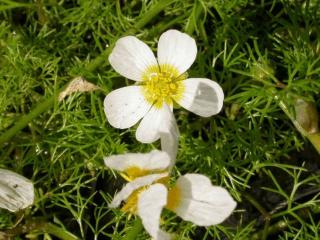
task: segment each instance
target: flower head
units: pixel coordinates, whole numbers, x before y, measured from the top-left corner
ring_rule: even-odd
[[[117,193],[113,200],[109,205],[111,207],[116,207],[120,205],[122,201],[126,200],[126,204],[123,206],[122,210],[127,212],[136,213],[137,202],[139,193],[150,185],[158,181],[160,181],[168,177],[169,169],[172,164],[169,155],[165,152],[154,150],[149,153],[144,154],[142,153],[132,153],[120,155],[115,155],[107,157],[104,159],[106,166],[112,169],[119,171],[121,175],[129,182],[124,186],[122,190]]]
[[[107,95],[104,102],[104,107],[107,118],[110,124],[114,127],[124,129],[132,126],[142,119],[136,133],[137,139],[144,143],[150,143],[155,141],[160,137],[159,128],[165,128],[168,123],[166,111],[172,111],[173,103],[177,103],[186,109],[194,113],[204,117],[208,117],[218,113],[222,108],[224,96],[222,89],[216,82],[205,78],[187,78],[186,72],[195,60],[197,52],[195,40],[186,34],[175,30],[168,30],[160,36],[158,44],[157,59],[155,57],[151,49],[144,43],[135,37],[131,36],[124,37],[118,40],[112,52],[109,57],[109,61],[113,68],[120,74],[128,78],[137,82],[137,85],[125,87],[116,90]]]
[[[178,178],[176,184],[172,187],[168,186],[167,178],[168,174],[166,164],[163,164],[161,167],[157,166],[157,173],[141,176],[126,184],[122,190],[118,192],[109,206],[112,207],[118,207],[122,201],[126,202],[122,208],[123,211],[130,212],[139,215],[147,232],[156,240],[160,240],[171,239],[169,234],[160,229],[160,218],[163,207],[174,212],[184,220],[190,221],[199,226],[208,226],[218,224],[224,221],[232,212],[236,208],[236,203],[225,189],[221,187],[212,185],[210,179],[203,175],[197,174],[187,174]],[[110,159],[123,163],[135,161],[142,163],[141,157],[143,155],[144,163],[139,166],[143,165],[145,169],[151,169],[152,162],[158,160],[158,165],[166,153],[159,151],[154,151],[147,154],[125,154],[120,157],[114,156],[105,159],[107,166],[112,166],[109,163]]]
[[[4,208],[12,212],[15,212],[28,207],[33,204],[34,198],[34,188],[32,182],[26,178],[14,172],[4,169],[0,169],[0,208]]]

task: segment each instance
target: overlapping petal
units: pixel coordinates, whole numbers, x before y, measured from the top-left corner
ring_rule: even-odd
[[[144,98],[144,97],[141,93],[141,86],[127,86],[129,87],[124,87],[113,91],[107,95],[104,101],[104,110],[107,118],[109,122],[113,127],[123,129],[128,128],[132,126],[138,122],[149,110],[151,106]]]
[[[137,178],[131,182],[127,183],[122,189],[121,191],[116,194],[112,201],[109,205],[109,207],[113,208],[118,207],[121,203],[121,202],[125,200],[136,190],[142,187],[150,185],[156,181],[160,179],[168,176],[168,173],[162,173],[160,174],[153,174]]]
[[[154,184],[140,194],[139,196],[137,212],[140,217],[141,217],[144,227],[149,234],[156,240],[170,240],[170,235],[160,229],[160,216],[163,208],[167,202],[167,189],[164,185],[160,184]]]
[[[165,152],[157,150],[154,150],[149,153],[131,153],[116,155],[109,156],[104,159],[105,165],[112,169],[119,171],[125,171],[130,168],[137,167],[143,170],[156,171],[162,171],[167,169],[171,165],[171,161],[169,155]]]
[[[171,168],[175,162],[178,150],[179,136],[180,135],[176,120],[172,112],[169,108],[168,106],[164,106],[168,108],[165,112],[163,116],[163,122],[167,123],[166,124],[162,124],[159,129],[161,142],[161,149],[169,154],[171,160],[172,166],[171,164]]]
[[[113,48],[112,52],[109,56],[109,61],[112,67],[120,74],[132,80],[138,81],[142,81],[142,75],[147,68],[151,66],[157,65],[157,61],[151,49],[143,42],[137,38],[133,36],[128,36],[119,39],[116,43],[114,48]]]
[[[224,221],[232,212],[236,208],[236,203],[230,195],[224,188],[217,186],[213,186],[210,181],[210,179],[203,175],[197,174],[186,174],[178,179],[176,186],[179,196],[178,202],[174,210],[182,219],[193,222],[197,225],[202,226],[206,226],[215,225],[220,223]]]
[[[161,35],[158,44],[158,49],[157,53],[158,61],[160,66],[163,64],[168,64],[173,66],[179,71],[180,75],[188,70],[195,60],[197,52],[197,48],[195,40],[188,35],[179,31],[175,30],[168,30]]]
[[[203,117],[209,117],[218,113],[219,113],[223,106],[224,94],[222,89],[219,84],[209,79],[201,78],[189,78],[184,81],[185,87],[185,91],[183,94],[182,98],[176,99],[179,104],[186,109],[194,113]]]
[[[139,126],[136,132],[136,139],[143,143],[151,143],[159,139],[160,135],[160,128],[165,129],[169,128],[169,124],[170,124],[167,120],[168,114],[170,114],[169,111],[171,112],[170,108],[164,103],[162,108],[159,108],[155,106],[153,106],[150,110],[144,117],[139,125]]]

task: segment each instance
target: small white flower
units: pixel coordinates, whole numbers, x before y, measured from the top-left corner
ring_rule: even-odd
[[[221,187],[212,185],[210,179],[203,175],[197,174],[187,174],[178,178],[175,186],[169,190],[163,185],[158,183],[152,185],[141,192],[137,198],[137,213],[141,218],[147,232],[156,240],[163,240],[170,239],[169,234],[161,230],[159,224],[161,211],[164,207],[174,212],[183,219],[191,222],[199,226],[209,226],[218,224],[224,221],[232,213],[236,206],[236,203],[227,191]]]
[[[165,162],[161,167],[155,167],[159,172],[162,168],[162,173],[155,173],[135,178],[124,187],[114,198],[109,207],[118,207],[122,201],[126,202],[122,209],[124,211],[136,214],[141,217],[144,226],[147,232],[156,240],[162,240],[171,239],[169,234],[160,229],[160,215],[164,207],[174,212],[184,220],[190,221],[199,226],[208,226],[218,224],[222,222],[232,213],[236,206],[236,203],[230,195],[224,188],[212,185],[210,179],[205,176],[198,174],[189,174],[179,177],[175,185],[171,188],[168,187],[168,175],[167,168],[170,164],[163,159],[166,153],[159,151],[154,151],[148,154],[127,154],[119,156],[114,156],[105,160],[107,166],[117,165],[116,169],[128,169],[125,167],[120,167],[116,164],[110,164],[111,161],[122,161],[119,164],[127,165],[131,166],[131,163],[136,161],[139,166],[143,166],[144,169],[153,169],[152,164],[158,160],[158,164]]]
[[[143,143],[150,143],[155,141],[160,137],[159,128],[166,128],[168,122],[165,116],[168,116],[167,111],[172,111],[173,103],[177,103],[186,109],[194,113],[204,117],[209,117],[217,113],[221,110],[223,103],[224,95],[220,85],[213,81],[205,78],[187,78],[186,72],[195,60],[197,52],[195,40],[186,34],[175,30],[168,30],[160,36],[158,44],[157,59],[155,57],[151,49],[144,43],[135,37],[131,36],[124,37],[118,40],[112,52],[109,57],[109,61],[113,68],[120,74],[132,80],[137,81],[137,85],[124,87],[111,92],[106,97],[104,101],[104,109],[109,123],[114,127],[122,129],[128,128],[132,126],[142,119],[136,133],[136,138]]]
[[[8,210],[12,212],[15,212],[28,207],[33,204],[34,200],[34,190],[32,182],[26,178],[18,174],[8,170],[0,169],[0,207]]]
[[[121,174],[126,180],[130,182],[139,177],[140,177],[152,174],[159,173],[167,172],[169,168],[172,164],[170,157],[166,152],[158,151],[159,150],[154,150],[149,153],[130,153],[126,154],[116,155],[109,156],[104,158],[105,165],[110,168],[117,171],[121,172]]]
[[[129,182],[123,187],[121,191],[116,194],[113,200],[109,205],[111,207],[118,207],[122,201],[127,200],[125,205],[122,208],[123,211],[127,211],[132,213],[136,213],[137,197],[139,193],[147,187],[156,182],[168,177],[170,169],[173,164],[169,156],[166,152],[154,150],[149,153],[130,153],[126,154],[109,156],[104,159],[105,165],[112,169],[120,172],[121,176]]]

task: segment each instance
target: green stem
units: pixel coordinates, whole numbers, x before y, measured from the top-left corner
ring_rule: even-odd
[[[45,111],[51,108],[56,100],[56,95],[50,97],[42,102],[38,105],[28,114],[22,117],[17,121],[15,125],[10,128],[0,136],[0,147],[7,142],[21,130],[25,127],[35,118]],[[133,29],[127,31],[133,34],[137,30],[143,27],[148,23],[158,14],[165,9],[169,5],[176,1],[174,0],[164,0],[160,1],[151,7],[149,11],[134,25]],[[112,43],[111,46],[101,53],[98,57],[94,59],[87,65],[86,69],[91,72],[95,70],[106,61],[107,57],[110,54]]]
[[[157,3],[145,14],[143,18],[142,18],[135,24],[134,29],[135,30],[139,29],[143,27],[147,24],[157,15],[162,11],[169,5],[177,1],[175,0],[162,0]]]
[[[0,6],[0,11],[4,11],[15,8],[31,8],[35,6],[33,3],[21,3],[9,0],[2,0]]]
[[[55,98],[55,94],[38,105],[28,114],[20,118],[16,123],[16,124],[9,129],[3,134],[0,137],[0,147],[6,142],[8,141],[22,129],[28,125],[31,121],[43,112],[53,106]]]
[[[192,14],[191,15],[188,20],[187,24],[185,28],[185,32],[190,35],[194,32],[197,27],[197,23],[199,20],[199,18],[203,11],[203,8],[199,2],[200,1],[195,1],[193,8]]]
[[[282,220],[268,227],[268,230],[264,229],[260,232],[253,234],[252,239],[255,240],[261,240],[263,236],[264,235],[266,234],[265,231],[267,231],[267,234],[267,235],[274,234],[281,231],[286,229],[286,228],[292,224],[294,224],[298,221],[294,220],[289,221],[287,220]]]
[[[44,233],[48,233],[62,240],[79,240],[79,238],[68,231],[55,225],[51,223],[46,222],[42,219],[38,218],[36,219],[32,219],[28,221],[24,224],[20,224],[14,228],[3,232],[4,234],[5,239],[9,239],[10,236],[18,236],[24,234],[30,233],[34,233],[36,234],[40,232],[41,234]],[[1,240],[1,236],[0,234],[0,238]]]
[[[49,233],[57,237],[62,240],[78,240],[79,238],[71,233],[67,231],[66,230],[56,226],[56,225],[49,223],[47,224],[46,224],[42,230],[45,232]]]
[[[299,221],[295,219],[294,220],[290,220],[286,219],[285,220],[281,220],[269,226],[269,225],[262,230],[257,232],[253,234],[251,239],[254,240],[259,240],[263,239],[263,237],[281,232],[290,226],[299,223]],[[310,215],[308,214],[319,214],[320,212],[320,207],[316,206],[312,208],[307,208],[310,210],[308,211],[304,211],[307,209],[302,209],[300,212],[302,219],[307,219]]]
[[[266,240],[269,233],[268,231],[270,223],[271,217],[271,216],[265,209],[262,205],[258,203],[258,202],[251,194],[247,193],[242,193],[242,196],[248,200],[259,212],[263,215],[265,222],[264,228],[260,235],[261,236],[260,240]]]
[[[130,230],[129,230],[124,239],[125,240],[133,240],[137,239],[138,234],[140,233],[143,227],[142,223],[140,219],[140,218],[137,217],[137,218],[134,223],[134,224]]]
[[[247,193],[242,193],[241,195],[249,201],[259,212],[263,215],[265,219],[269,219],[270,218],[270,214],[266,211],[264,207],[260,204],[258,202],[251,194]]]

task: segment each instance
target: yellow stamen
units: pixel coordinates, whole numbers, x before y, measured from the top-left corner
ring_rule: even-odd
[[[142,77],[143,94],[145,98],[150,104],[154,104],[158,108],[162,107],[163,103],[167,103],[169,105],[173,104],[173,100],[178,101],[183,95],[185,88],[183,81],[187,78],[187,74],[180,74],[178,70],[174,66],[167,64],[163,64],[158,66],[159,65],[150,66],[145,72]]]
[[[148,189],[150,185],[147,185],[136,190],[131,193],[123,207],[120,209],[124,212],[130,213],[132,214],[136,214],[137,210],[137,205],[140,193]],[[165,177],[158,179],[156,182],[158,183],[167,184],[169,180],[169,177]]]
[[[172,211],[174,211],[179,204],[181,199],[181,191],[178,186],[174,186],[173,188],[169,190],[167,199],[167,203],[166,208]]]
[[[139,194],[143,191],[144,191],[149,187],[143,187],[136,190],[130,195],[125,204],[121,209],[124,212],[133,213],[131,214],[136,214],[137,210],[137,206]]]
[[[135,179],[136,178],[144,176],[150,174],[150,170],[141,169],[141,168],[136,166],[132,166],[123,171],[122,176],[129,182]],[[125,178],[123,175],[127,176]]]

